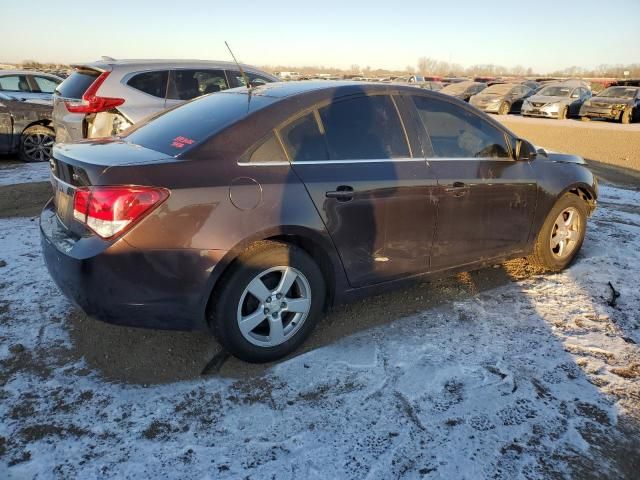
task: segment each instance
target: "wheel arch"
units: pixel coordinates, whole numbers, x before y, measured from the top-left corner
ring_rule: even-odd
[[[20,135],[24,134],[24,133],[27,129],[32,127],[35,126],[42,126],[50,128],[53,130],[53,124],[52,120],[48,119],[40,119],[32,122],[31,122],[23,127],[21,133],[20,131]]]
[[[583,200],[587,206],[590,214],[595,210],[597,199],[597,193],[593,186],[583,182],[577,182],[573,184],[568,186],[557,195],[556,201],[568,192],[577,196]]]

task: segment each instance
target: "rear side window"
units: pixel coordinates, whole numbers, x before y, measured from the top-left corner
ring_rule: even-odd
[[[171,74],[169,89],[167,98],[177,100],[189,100],[199,96],[218,92],[229,88],[224,71],[220,70],[173,70]]]
[[[501,131],[477,115],[446,101],[420,96],[412,96],[415,105],[422,123],[430,138],[435,157],[446,158],[510,158],[509,150],[505,136]]]
[[[273,82],[271,80],[262,76],[249,72],[245,72],[252,86],[258,86]],[[235,82],[235,86],[245,86],[245,81],[243,77],[239,71],[228,71],[229,75],[232,77]]]
[[[50,78],[38,76],[32,76],[38,88],[41,93],[53,93],[60,82]]]
[[[257,163],[280,162],[286,161],[285,155],[279,143],[274,134],[270,134],[265,141],[256,148],[249,157],[249,163]]]
[[[328,155],[324,139],[320,132],[318,124],[312,112],[292,122],[281,129],[280,133],[292,161],[307,161],[328,160]]]
[[[0,77],[0,90],[8,91],[13,92],[31,92],[27,79],[26,75],[12,75]]]
[[[207,96],[166,111],[147,122],[142,123],[135,126],[122,137],[127,141],[136,144],[173,156],[187,151],[225,128],[273,102],[274,98],[255,96],[248,101],[248,95],[235,93],[224,94]]]
[[[127,83],[127,85],[140,91],[158,98],[164,99],[166,95],[169,72],[165,70],[165,71],[144,72],[134,75]]]
[[[329,155],[332,160],[365,159],[379,159],[405,157],[409,157],[409,150],[397,111],[390,97],[386,95],[360,97],[333,103],[319,110],[320,115],[325,131],[329,151]]]
[[[77,99],[81,99],[85,92],[93,82],[97,79],[100,74],[99,72],[91,70],[81,70],[79,71],[75,71],[56,88],[56,93],[65,98]]]

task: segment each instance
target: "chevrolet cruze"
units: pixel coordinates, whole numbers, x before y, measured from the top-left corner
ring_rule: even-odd
[[[211,331],[232,354],[251,362],[271,361],[291,352],[310,334],[327,306],[377,293],[402,283],[477,268],[521,256],[548,270],[559,271],[570,263],[582,245],[588,216],[596,206],[597,182],[580,157],[538,149],[464,102],[435,92],[394,84],[364,84],[357,82],[294,82],[235,89],[206,96],[173,109],[114,138],[55,146],[51,165],[54,196],[40,216],[42,246],[49,271],[62,291],[93,317],[117,324],[168,329]]]

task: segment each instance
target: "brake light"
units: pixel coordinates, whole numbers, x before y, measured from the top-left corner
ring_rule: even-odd
[[[105,239],[111,238],[122,233],[128,228],[141,219],[168,198],[170,192],[165,188],[130,186],[111,186],[107,187],[83,187],[76,190],[74,197],[74,204],[73,217],[78,221],[84,224],[99,236]]]
[[[65,105],[68,111],[72,113],[96,113],[106,111],[121,105],[126,101],[121,98],[101,97],[96,95],[96,92],[110,74],[110,72],[103,72],[88,88],[83,95],[81,102],[65,101]]]

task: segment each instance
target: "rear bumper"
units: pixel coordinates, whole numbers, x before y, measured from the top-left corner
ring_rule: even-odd
[[[152,251],[137,249],[129,245],[124,238],[112,243],[96,238],[73,238],[62,224],[60,224],[50,202],[42,212],[40,220],[41,244],[45,262],[51,276],[62,292],[90,316],[109,323],[137,327],[173,330],[208,330],[205,311],[212,284],[212,272],[225,252],[219,251],[183,250],[168,250]]]

